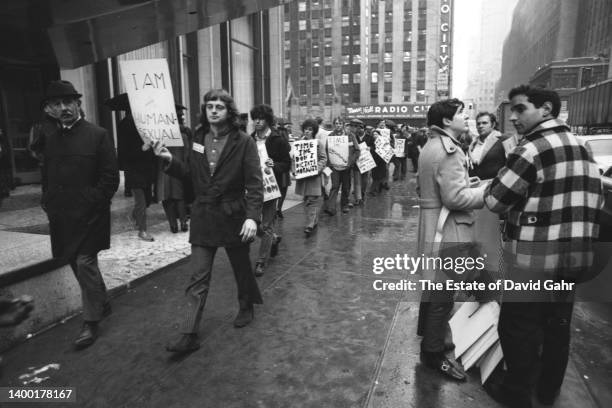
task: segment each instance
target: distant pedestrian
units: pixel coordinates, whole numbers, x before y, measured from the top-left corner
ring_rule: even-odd
[[[76,348],[83,348],[92,345],[98,336],[98,323],[111,312],[109,300],[104,281],[98,266],[98,251],[110,248],[110,211],[111,199],[119,186],[119,174],[113,141],[106,130],[83,119],[80,114],[81,96],[69,81],[53,81],[48,86],[44,102],[52,108],[54,117],[58,118],[61,127],[55,132],[45,134],[45,141],[41,141],[43,164],[43,179],[41,205],[48,215],[53,257],[68,261],[81,287],[84,324],[74,343]]]
[[[261,217],[263,194],[261,167],[255,141],[239,129],[239,113],[233,98],[225,91],[216,89],[205,93],[201,125],[194,135],[193,145],[185,161],[173,155],[158,142],[154,146],[155,153],[167,162],[167,173],[177,177],[189,176],[193,183],[195,198],[191,213],[190,240],[192,251],[189,267],[191,278],[186,290],[187,310],[180,328],[181,335],[178,340],[167,345],[167,351],[183,353],[200,348],[198,337],[199,326],[209,290],[214,258],[219,247],[224,247],[231,263],[238,290],[239,311],[234,321],[234,327],[244,327],[254,319],[254,304],[262,304],[262,299],[250,262],[249,249],[257,230],[257,222]]]

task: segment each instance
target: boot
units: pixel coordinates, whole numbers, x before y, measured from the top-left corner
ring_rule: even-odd
[[[234,327],[239,328],[243,327],[251,323],[254,318],[254,308],[252,303],[240,299],[240,309],[234,321]]]

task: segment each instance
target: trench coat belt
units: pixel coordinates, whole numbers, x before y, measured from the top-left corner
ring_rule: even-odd
[[[425,209],[431,209],[442,208],[443,206],[440,200],[434,198],[424,199],[420,198],[422,199],[419,199],[419,204],[420,208]]]

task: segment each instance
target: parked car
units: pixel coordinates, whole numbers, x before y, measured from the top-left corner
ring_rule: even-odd
[[[609,177],[612,176],[612,134],[599,134],[597,135],[591,135],[579,136],[585,143],[587,147],[591,152],[600,169],[600,173]]]

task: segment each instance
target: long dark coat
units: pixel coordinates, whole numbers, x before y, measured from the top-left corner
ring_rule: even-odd
[[[268,156],[274,161],[273,171],[279,187],[285,187],[290,185],[290,180],[288,180],[286,176],[291,168],[291,157],[290,155],[291,147],[288,141],[275,129],[271,129],[271,133],[267,138],[265,142],[266,149]],[[252,132],[251,137],[256,141],[256,132]]]
[[[194,144],[204,145],[204,154],[192,149],[187,154],[185,162],[174,156],[166,172],[175,177],[191,176],[195,197],[191,212],[190,244],[195,245],[217,247],[228,247],[241,245],[240,229],[247,218],[256,221],[260,220],[263,202],[263,188],[261,170],[257,147],[252,138],[237,129],[229,132],[227,140],[217,164],[214,174],[210,173],[207,154],[209,147],[205,145],[205,136],[201,127],[194,135]]]
[[[106,130],[81,118],[70,130],[60,129],[47,135],[43,149],[43,194],[41,203],[49,218],[51,240],[53,257],[69,260],[77,254],[93,254],[110,247],[110,211],[111,199],[119,186],[119,174],[114,144]]]

